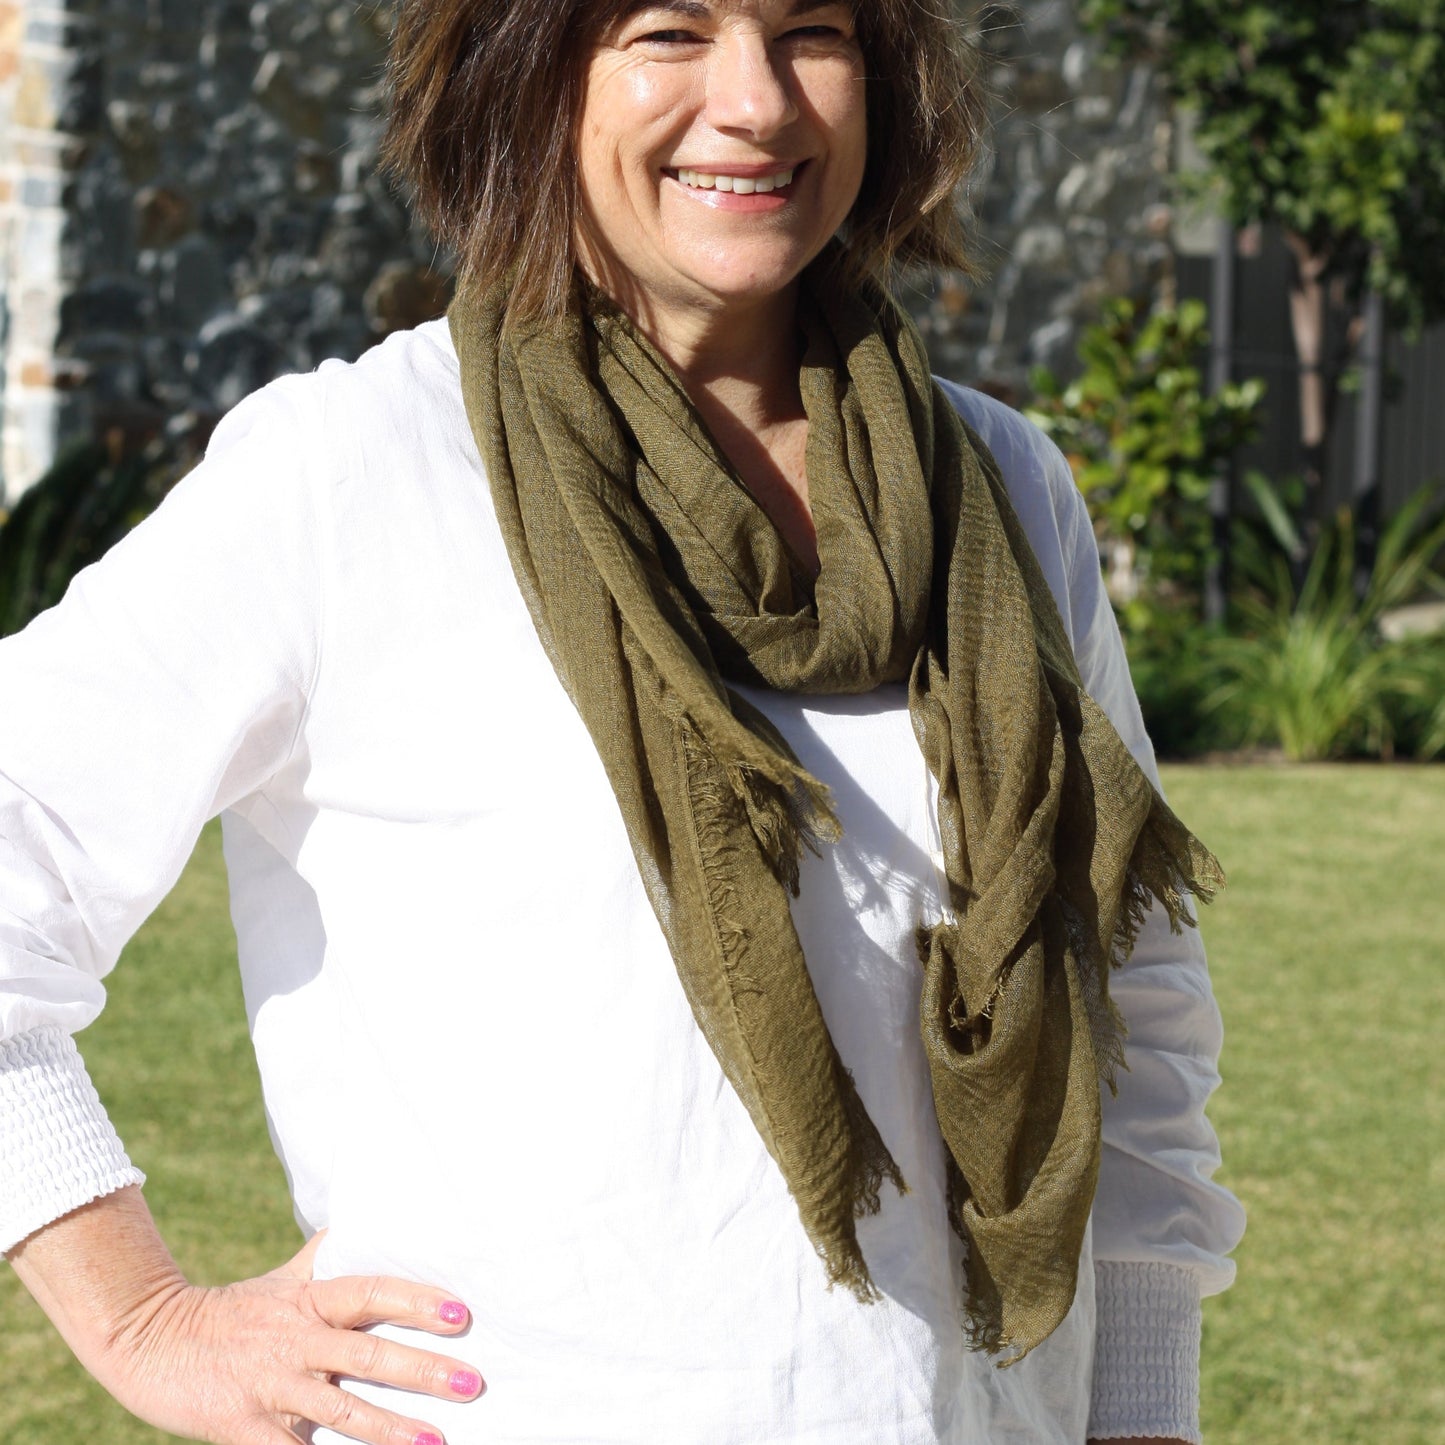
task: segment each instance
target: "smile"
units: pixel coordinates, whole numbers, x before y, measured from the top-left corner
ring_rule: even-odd
[[[689,188],[741,194],[767,193],[784,188],[792,183],[796,168],[790,168],[771,175],[752,177],[717,175],[693,169],[678,169],[674,174],[681,183]]]

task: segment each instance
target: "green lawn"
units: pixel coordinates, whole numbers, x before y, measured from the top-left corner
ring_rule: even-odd
[[[1445,865],[1445,769],[1334,767],[1313,769],[1171,768],[1166,780],[1173,802],[1223,858],[1232,886],[1205,921],[1229,1038],[1213,1115],[1225,1142],[1228,1181],[1251,1211],[1237,1287],[1205,1307],[1205,1431],[1212,1445],[1361,1442],[1431,1445],[1445,1437],[1445,1058],[1445,969],[1439,957]],[[216,837],[209,833],[180,886],[136,940],[115,977],[110,1009],[81,1042],[124,1138],[151,1178],[147,1193],[183,1266],[209,1281],[261,1271],[290,1253],[298,1242],[260,1113],[234,967]],[[151,1445],[167,1438],[128,1420],[71,1363],[7,1271],[0,1271],[0,1376],[13,1384],[0,1400],[0,1441],[13,1445]]]
[[[1445,1005],[1445,769],[1363,766],[1285,769],[1170,769],[1166,781],[1173,802],[1224,860],[1231,887],[1206,917],[1215,985],[1226,1019],[1225,1080],[1211,1113],[1225,1143],[1226,1178],[1251,1213],[1235,1289],[1205,1306],[1205,1433],[1212,1442],[1368,1442],[1399,1445],[1445,1441]]]

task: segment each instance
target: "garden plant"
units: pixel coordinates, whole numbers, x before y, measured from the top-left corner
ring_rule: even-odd
[[[1289,311],[1300,369],[1301,437],[1308,481],[1321,478],[1338,387],[1362,330],[1360,309],[1367,292],[1379,294],[1394,320],[1413,331],[1445,316],[1445,0],[1350,0],[1326,5],[1315,0],[1080,0],[1080,17],[1105,37],[1113,53],[1149,63],[1163,78],[1177,107],[1187,116],[1208,167],[1195,184],[1233,224],[1278,226],[1296,263]],[[1341,335],[1344,355],[1332,355],[1327,318],[1334,302],[1350,317]]]

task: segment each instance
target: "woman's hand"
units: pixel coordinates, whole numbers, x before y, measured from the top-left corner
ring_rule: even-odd
[[[88,1205],[34,1234],[11,1254],[13,1265],[89,1371],[131,1412],[161,1429],[218,1445],[295,1445],[309,1422],[371,1445],[441,1445],[441,1433],[423,1422],[383,1410],[341,1390],[331,1377],[351,1377],[453,1401],[474,1399],[485,1389],[478,1371],[451,1358],[358,1332],[383,1321],[447,1336],[465,1327],[467,1311],[439,1291],[401,1280],[370,1277],[315,1281],[310,1277],[316,1238],[286,1265],[260,1278],[212,1290],[187,1283],[161,1241],[140,1191],[132,1187]]]

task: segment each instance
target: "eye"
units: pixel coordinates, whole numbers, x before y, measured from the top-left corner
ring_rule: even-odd
[[[823,23],[816,23],[792,27],[781,35],[781,42],[804,48],[836,48],[850,43],[852,39],[851,31],[839,25]]]
[[[671,46],[701,43],[702,37],[693,32],[679,29],[669,29],[646,32],[637,38],[641,43]]]

